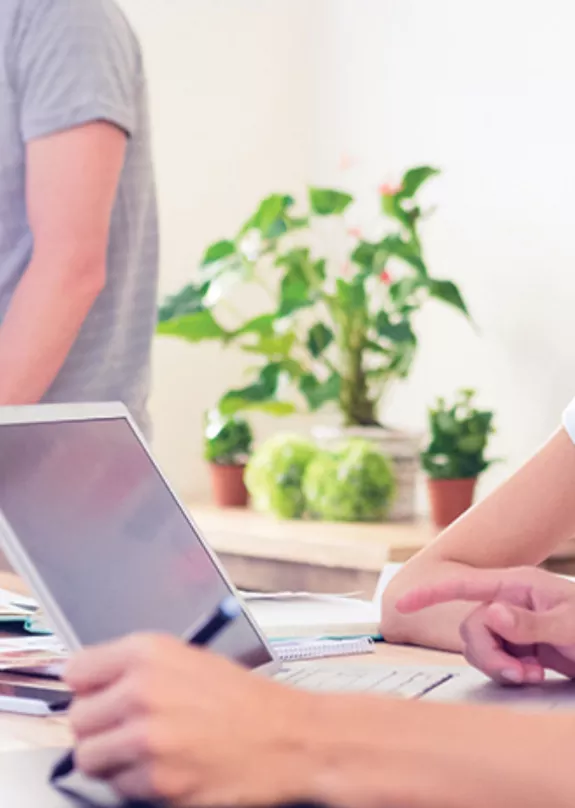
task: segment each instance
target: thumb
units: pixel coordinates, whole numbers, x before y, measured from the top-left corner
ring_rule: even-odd
[[[557,646],[563,646],[575,644],[575,610],[571,604],[562,604],[548,611],[538,612],[502,603],[493,603],[486,609],[485,618],[485,623],[490,630],[509,642],[519,645],[526,645],[542,643]]]

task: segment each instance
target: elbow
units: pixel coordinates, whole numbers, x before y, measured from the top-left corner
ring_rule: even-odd
[[[52,250],[49,255],[40,251],[36,251],[29,268],[31,274],[36,274],[39,282],[54,289],[58,289],[63,296],[76,306],[90,307],[105,288],[107,280],[106,255],[100,250],[85,249],[81,248],[58,251]]]
[[[91,306],[105,289],[107,280],[105,260],[97,263],[87,265],[80,270],[77,277],[72,282],[77,292],[79,298],[83,299]]]
[[[106,286],[106,256],[88,251],[79,251],[70,259],[62,264],[64,276],[63,281],[70,293],[80,299],[84,299],[89,303],[93,303]]]

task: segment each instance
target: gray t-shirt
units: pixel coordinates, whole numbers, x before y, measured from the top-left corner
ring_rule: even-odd
[[[106,120],[128,133],[128,147],[112,218],[108,252],[106,286],[94,305],[62,369],[44,399],[53,402],[92,401],[123,401],[143,427],[147,429],[146,403],[149,387],[151,341],[155,325],[158,265],[158,231],[154,180],[151,159],[146,87],[138,41],[113,0],[0,0],[0,322],[4,317],[16,287],[32,256],[33,242],[27,218],[25,191],[25,143],[91,121]]]

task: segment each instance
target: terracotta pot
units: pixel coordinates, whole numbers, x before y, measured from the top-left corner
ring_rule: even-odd
[[[462,479],[428,479],[427,482],[432,522],[439,528],[444,528],[453,522],[472,505],[477,479],[472,477]]]
[[[244,481],[244,472],[245,466],[241,465],[230,465],[210,464],[211,481],[214,500],[219,507],[247,507],[249,496]]]

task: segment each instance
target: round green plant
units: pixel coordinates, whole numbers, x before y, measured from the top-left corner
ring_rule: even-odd
[[[273,437],[267,441],[253,454],[246,468],[245,482],[251,497],[253,507],[260,512],[272,514],[284,518],[299,518],[305,513],[305,501],[302,490],[302,482],[306,468],[317,452],[316,446],[308,440],[297,435],[284,434]]]
[[[208,413],[206,417],[204,436],[204,456],[208,462],[220,465],[245,465],[252,450],[253,436],[249,423],[244,419],[237,417],[224,417],[219,411],[215,410]]]
[[[320,452],[308,465],[303,482],[303,491],[309,513],[315,518],[333,521],[380,521],[386,516],[392,503],[396,488],[394,474],[390,461],[368,442],[361,440],[351,440],[332,452]]]

